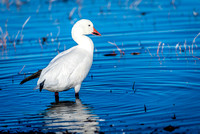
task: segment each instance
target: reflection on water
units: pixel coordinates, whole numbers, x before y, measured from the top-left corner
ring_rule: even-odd
[[[71,101],[64,101],[56,103],[52,103],[49,107],[49,108],[45,110],[44,116],[45,122],[44,128],[48,131],[55,129],[60,131],[64,131],[80,133],[93,133],[98,132],[99,128],[99,123],[97,122],[98,118],[97,115],[91,113],[92,108],[87,105],[82,104],[81,100],[80,99],[76,99],[75,102]]]

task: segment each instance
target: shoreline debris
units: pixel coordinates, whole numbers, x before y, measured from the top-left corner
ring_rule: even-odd
[[[114,50],[112,53],[108,54],[104,54],[104,56],[116,56],[117,55]]]
[[[169,126],[162,128],[166,131],[167,131],[171,132],[180,127],[176,127],[169,125]]]
[[[24,69],[26,65],[24,65],[20,71],[20,72],[17,73],[20,74],[21,74],[22,70]]]
[[[109,41],[107,42],[110,44],[116,46],[121,55],[125,55],[125,52],[120,49],[114,41],[114,43]]]

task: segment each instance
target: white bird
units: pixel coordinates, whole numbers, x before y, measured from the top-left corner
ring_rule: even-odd
[[[37,78],[39,77],[36,88],[37,89],[39,88],[40,90],[45,89],[49,91],[55,92],[55,97],[56,95],[58,99],[58,92],[69,90],[69,89],[74,88],[75,92],[75,96],[78,97],[82,82],[84,80],[88,73],[91,67],[93,60],[93,54],[94,46],[93,42],[90,38],[85,35],[87,35],[91,34],[101,36],[101,34],[94,28],[93,24],[90,20],[82,19],[75,23],[73,27],[71,32],[73,40],[79,45],[77,45],[67,50],[60,53],[54,58],[51,61],[47,67],[39,71],[24,79],[20,84],[22,84],[32,79]]]

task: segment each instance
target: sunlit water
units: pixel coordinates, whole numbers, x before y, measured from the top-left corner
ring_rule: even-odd
[[[59,0],[50,3],[46,0],[42,1],[29,1],[17,7],[14,1],[7,9],[5,2],[1,0],[0,11],[0,25],[2,29],[1,41],[8,30],[7,43],[0,42],[1,51],[0,64],[0,132],[63,132],[96,133],[102,132],[109,133],[120,133],[124,132],[131,133],[150,133],[169,132],[163,129],[170,125],[176,129],[171,131],[181,133],[183,132],[194,133],[200,132],[200,81],[199,77],[200,71],[200,63],[199,59],[200,55],[200,37],[197,36],[200,31],[199,1],[176,0],[175,2],[158,0],[152,1],[143,0],[129,1],[106,1],[86,0],[77,4],[75,1]],[[95,44],[94,60],[93,65],[89,74],[83,83],[80,92],[80,99],[75,99],[73,90],[60,93],[60,103],[55,103],[54,98],[54,94],[45,90],[41,92],[32,89],[36,86],[37,79],[26,83],[23,85],[19,85],[20,81],[27,76],[46,66],[55,55],[75,45],[70,35],[72,26],[80,17],[89,19],[94,23],[95,27],[102,35],[102,37],[90,36]],[[73,8],[75,11],[69,21],[69,15]],[[114,43],[125,53],[120,55],[120,51],[113,44]],[[113,53],[113,50],[116,56],[105,56]]]

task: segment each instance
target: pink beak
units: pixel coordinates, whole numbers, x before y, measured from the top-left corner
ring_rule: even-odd
[[[92,34],[94,35],[101,36],[101,35],[93,26],[93,30]]]

